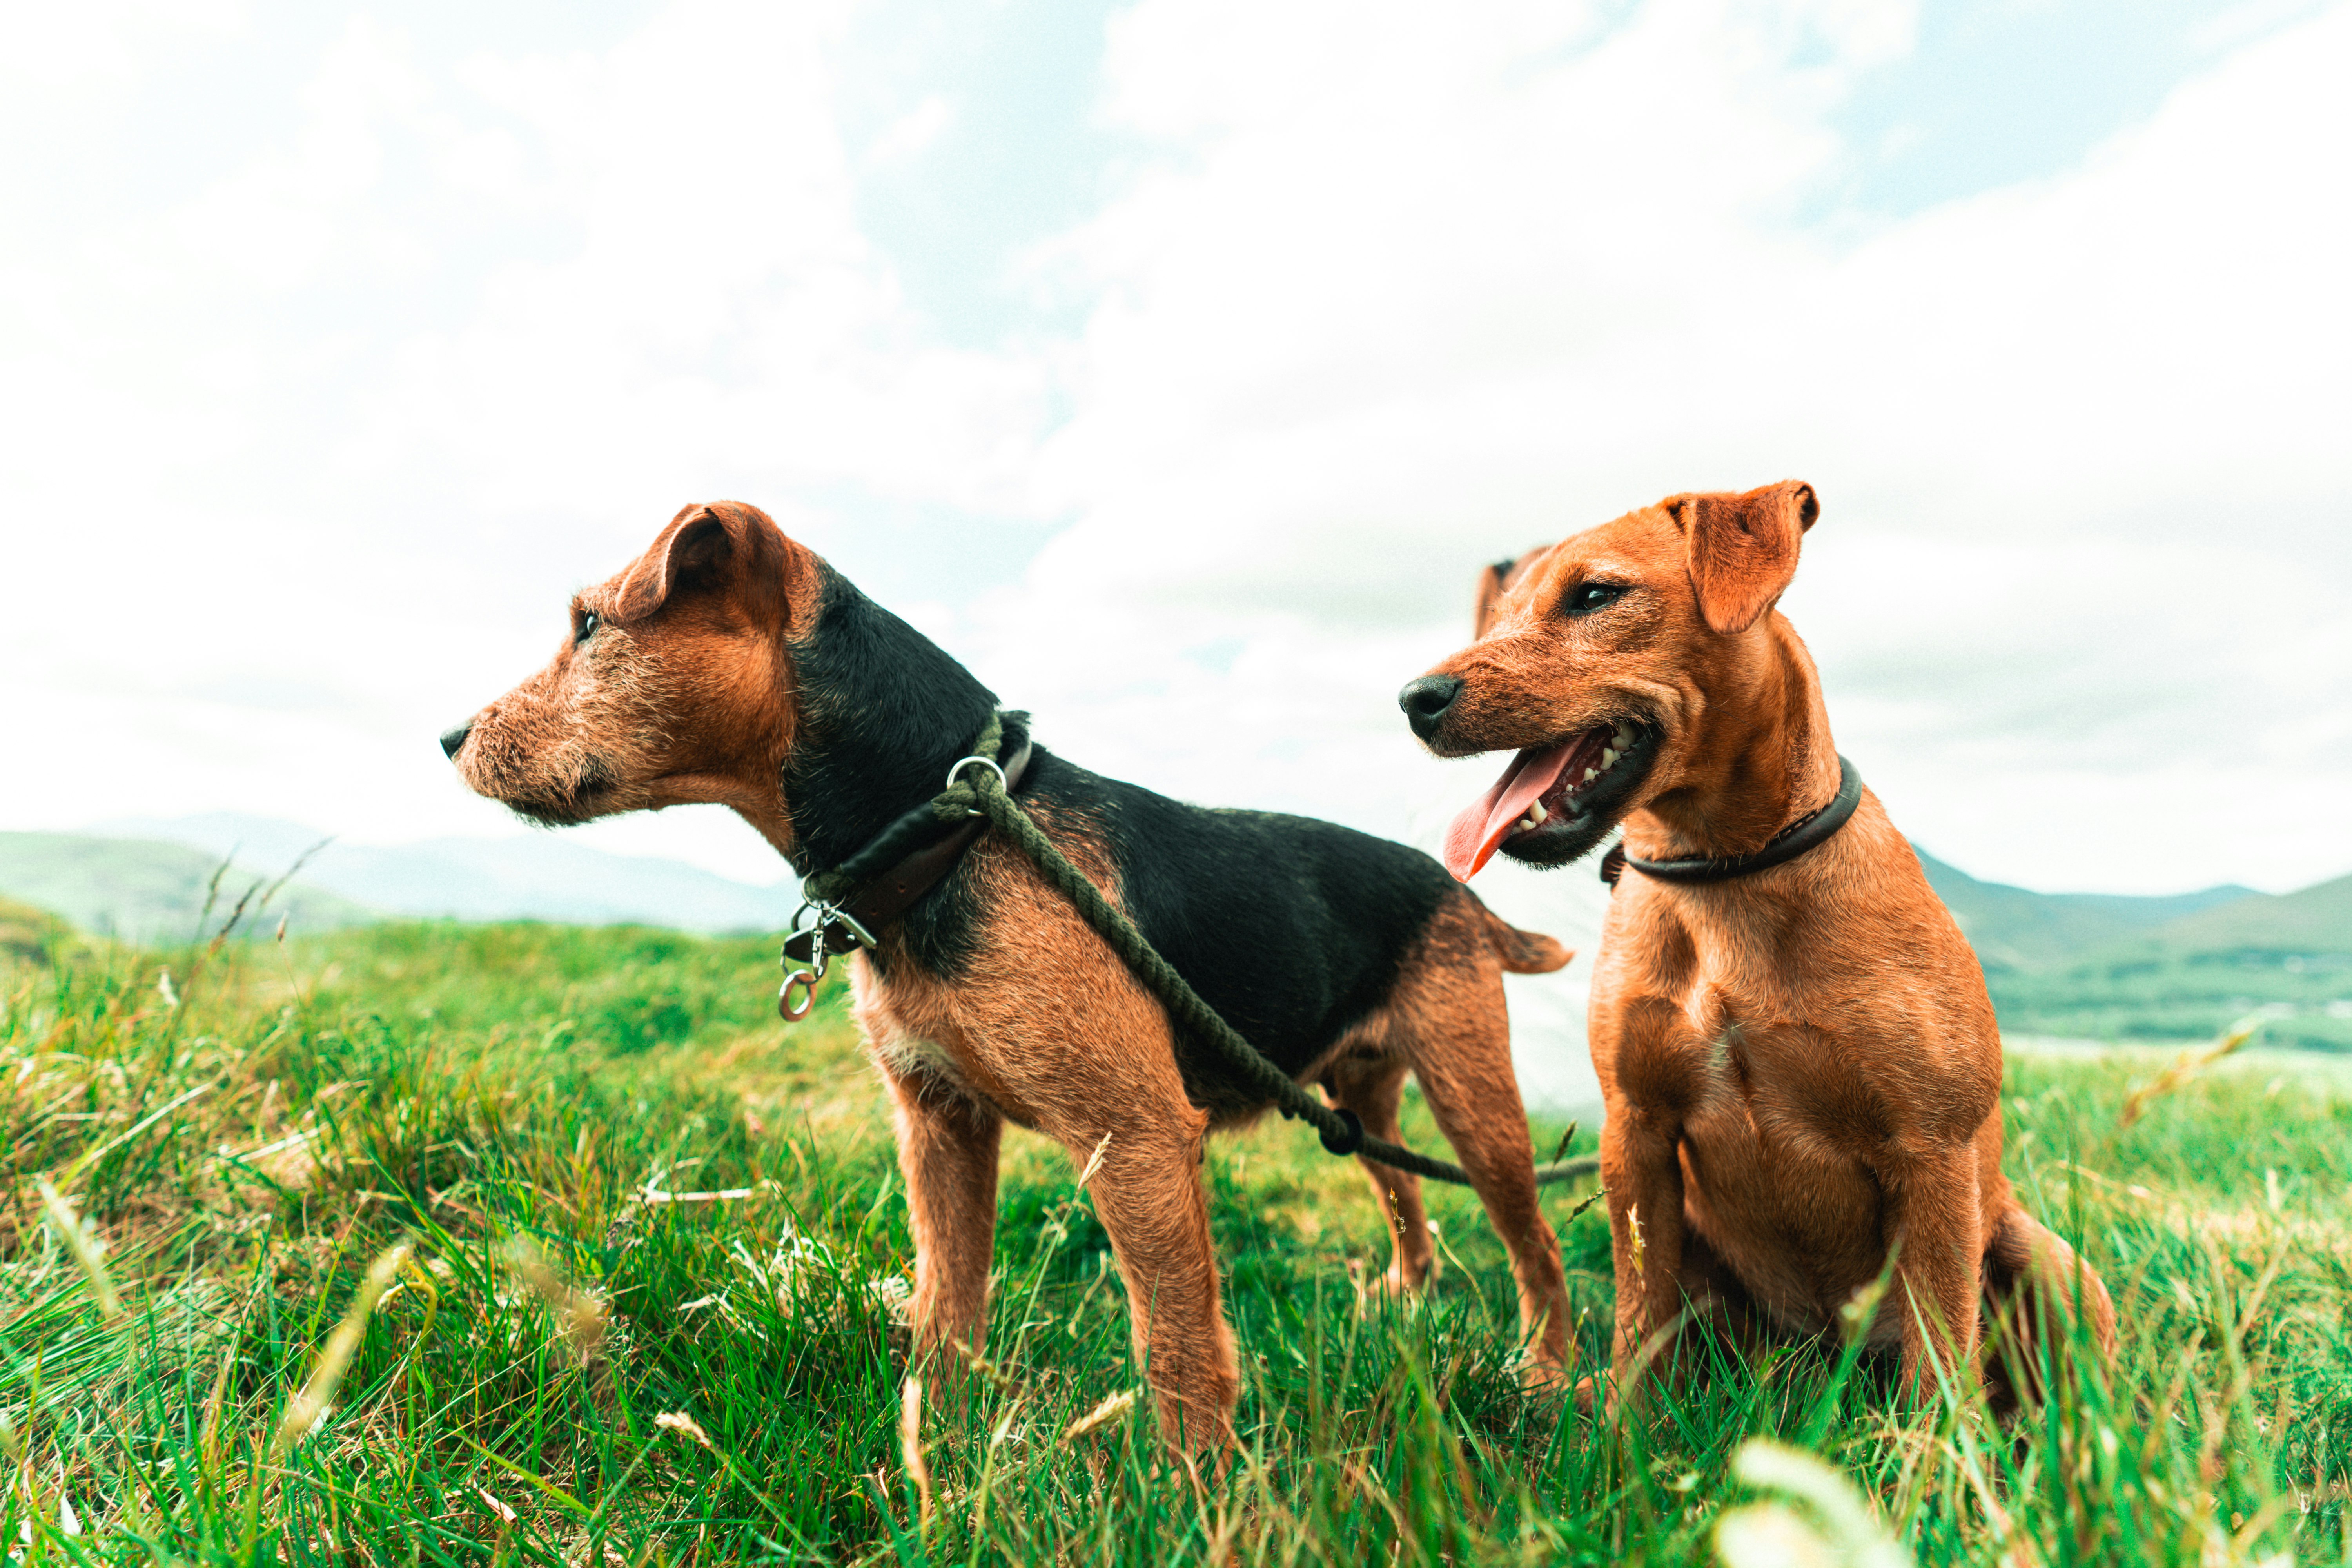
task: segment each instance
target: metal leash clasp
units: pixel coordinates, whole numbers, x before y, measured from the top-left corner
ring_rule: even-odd
[[[826,973],[832,956],[875,944],[875,938],[862,923],[831,902],[805,900],[793,916],[793,930],[783,943],[779,963],[787,972],[778,995],[778,1014],[787,1023],[801,1021],[813,1010],[815,988]]]

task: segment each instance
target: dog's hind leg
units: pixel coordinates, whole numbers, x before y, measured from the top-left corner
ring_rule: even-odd
[[[1570,1361],[1569,1309],[1557,1237],[1539,1207],[1528,1127],[1510,1058],[1507,1022],[1499,968],[1480,924],[1457,907],[1452,917],[1441,912],[1423,950],[1409,960],[1388,1012],[1435,1119],[1470,1179],[1509,1255],[1517,1288],[1528,1379],[1538,1385],[1560,1381]]]
[[[907,1069],[882,1057],[882,1075],[892,1097],[901,1169],[907,1182],[910,1228],[916,1250],[916,1274],[911,1307],[916,1365],[930,1367],[930,1378],[947,1386],[960,1386],[969,1360],[984,1343],[1003,1119],[993,1110],[919,1068]]]
[[[1360,1161],[1390,1232],[1393,1259],[1379,1288],[1391,1295],[1402,1296],[1418,1291],[1429,1279],[1435,1258],[1418,1178],[1360,1155]],[[1398,1117],[1408,1065],[1402,1058],[1388,1056],[1360,1057],[1345,1053],[1323,1073],[1321,1082],[1331,1104],[1355,1113],[1370,1136],[1394,1143],[1402,1140]]]

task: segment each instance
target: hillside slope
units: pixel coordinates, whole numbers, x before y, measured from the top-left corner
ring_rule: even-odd
[[[58,914],[86,931],[149,944],[193,941],[205,923],[215,928],[248,892],[257,900],[271,878],[238,867],[220,875],[214,913],[208,923],[203,919],[213,881],[225,858],[175,843],[48,833],[0,833],[0,895]],[[292,930],[319,931],[374,920],[377,911],[301,881],[283,888],[269,904],[269,921],[285,914]]]
[[[2352,876],[2281,896],[2256,895],[2190,912],[2149,931],[2075,955],[2065,963],[2033,971],[1987,965],[1989,984],[2005,1028],[2025,1032],[2091,1037],[2187,1037],[2214,1034],[2251,1013],[2265,1015],[2264,1038],[2272,1044],[2352,1051]]]
[[[767,887],[731,879],[678,861],[611,854],[544,831],[502,839],[450,837],[389,847],[328,841],[329,835],[299,824],[228,812],[167,820],[134,819],[101,823],[94,830],[187,845],[261,870],[280,871],[306,851],[317,848],[302,872],[305,882],[372,908],[401,914],[481,921],[537,918],[577,924],[642,923],[702,932],[774,931],[786,924],[798,902],[797,884],[773,855],[746,870],[782,879]]]
[[[2196,913],[2265,897],[2234,883],[2177,895],[2151,897],[2087,893],[2042,893],[2019,887],[1980,880],[1913,846],[1932,887],[1951,911],[1990,973],[2001,969],[2033,971],[2057,967],[2076,956]]]
[[[2169,944],[2209,952],[2318,959],[2352,955],[2352,874],[2282,896],[2259,896],[2241,902],[2198,911],[2166,924],[2155,934]]]

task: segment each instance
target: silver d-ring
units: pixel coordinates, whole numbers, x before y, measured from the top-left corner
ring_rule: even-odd
[[[817,977],[806,969],[798,969],[788,974],[780,988],[778,998],[778,1014],[786,1022],[796,1022],[806,1017],[813,1011]],[[802,988],[799,1005],[795,1007],[793,997],[795,986]]]
[[[971,755],[959,760],[949,770],[944,789],[955,788],[960,774],[967,767],[976,763],[992,771],[999,779],[1001,788],[1009,795],[1010,790],[1009,781],[1002,765],[992,758]],[[974,816],[982,815],[973,811]]]

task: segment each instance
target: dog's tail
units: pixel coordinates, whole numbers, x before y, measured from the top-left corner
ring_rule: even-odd
[[[1486,924],[1487,939],[1506,972],[1519,973],[1545,973],[1561,969],[1571,961],[1575,953],[1549,936],[1521,931],[1502,920],[1473,895],[1471,900]]]

